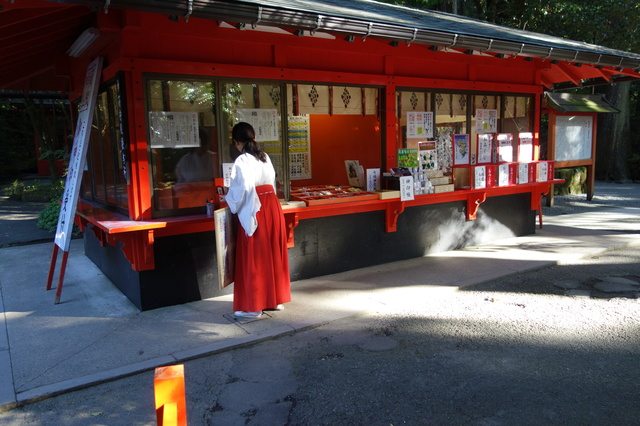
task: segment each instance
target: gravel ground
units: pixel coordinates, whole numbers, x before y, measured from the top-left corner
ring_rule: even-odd
[[[597,209],[602,208],[633,207],[640,208],[640,184],[622,184],[596,181],[593,200],[589,201],[586,200],[586,194],[554,196],[554,207],[543,207],[543,211],[545,215],[553,215],[575,213],[582,211]],[[543,206],[546,206],[546,200],[543,200]]]
[[[407,300],[403,306],[390,305],[388,310],[328,323],[322,327],[186,363],[188,420],[190,425],[525,425],[637,425],[640,417],[640,386],[640,300],[636,298],[640,287],[640,245],[634,245],[566,265],[550,267],[467,288],[461,291],[432,292],[428,298]],[[154,425],[152,373],[147,373],[60,396],[0,414],[0,423],[15,425]],[[601,293],[594,287],[609,276],[635,281],[637,292]],[[585,293],[571,296],[576,287]]]
[[[417,296],[382,311],[329,323],[319,328],[185,363],[188,416],[190,425],[568,425],[637,425],[640,418],[640,298],[640,243],[568,264],[553,266],[454,291],[415,292]],[[152,373],[146,373],[60,396],[0,414],[0,423],[15,425],[154,425]],[[584,196],[557,196],[555,207],[544,209],[545,214],[564,214],[601,208],[640,207],[640,185],[597,184],[594,202],[584,202]],[[625,291],[603,291],[603,283],[622,285]]]

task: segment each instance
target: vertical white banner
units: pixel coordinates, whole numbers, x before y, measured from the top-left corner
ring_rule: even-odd
[[[79,112],[65,185],[54,243],[64,251],[68,253],[79,194],[82,177],[85,166],[90,134],[101,74],[103,61],[102,57],[98,57],[88,66]]]

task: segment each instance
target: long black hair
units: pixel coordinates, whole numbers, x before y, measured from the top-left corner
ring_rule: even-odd
[[[243,150],[243,152],[253,155],[257,159],[263,162],[266,162],[266,155],[255,140],[255,132],[253,128],[249,123],[243,122],[239,122],[232,129],[232,139],[245,144]]]

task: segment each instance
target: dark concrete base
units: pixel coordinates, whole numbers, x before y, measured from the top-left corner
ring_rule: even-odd
[[[293,281],[319,276],[471,246],[535,232],[536,211],[529,210],[530,193],[488,198],[480,207],[476,220],[466,221],[464,202],[447,203],[406,208],[399,217],[396,232],[385,233],[385,212],[362,213],[300,221],[295,230],[295,246],[289,250],[291,277]],[[156,269],[152,271],[135,272],[120,249],[112,246],[101,247],[92,232],[85,232],[85,253],[126,296],[142,311],[232,293],[232,287],[219,291],[215,250],[215,237],[213,232],[156,238],[154,248]]]
[[[385,213],[381,211],[300,221],[295,230],[295,247],[289,250],[291,274],[292,280],[298,280],[427,255],[495,241],[501,239],[535,233],[536,211],[529,210],[530,194],[520,194],[508,196],[488,198],[479,208],[476,220],[466,221],[466,202],[437,204],[406,208],[399,217],[396,232],[385,233]]]
[[[155,239],[154,250],[156,269],[142,272],[134,271],[120,249],[109,245],[101,247],[92,232],[85,232],[85,253],[130,300],[134,305],[142,311],[199,300],[232,292],[232,287],[223,290],[219,289],[215,248],[214,232],[182,235]]]

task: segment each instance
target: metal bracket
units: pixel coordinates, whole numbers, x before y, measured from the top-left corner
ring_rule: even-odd
[[[323,17],[323,15],[318,15],[317,18],[316,27],[311,30],[310,31],[310,35],[314,35],[316,31],[320,28]]]
[[[487,48],[483,50],[480,51],[482,52],[486,52],[491,50],[492,45],[494,41],[493,39],[490,39],[489,44]]]
[[[263,9],[261,5],[259,8],[258,6],[258,11],[257,20],[253,23],[252,24],[252,29],[255,29],[260,22],[261,20],[262,15],[262,11]]]
[[[364,37],[362,39],[363,42],[367,40],[365,39],[371,34],[373,27],[373,23],[370,22],[368,25],[368,30]]]
[[[418,29],[416,28],[414,28],[413,36],[411,40],[407,42],[407,46],[410,46],[415,40],[417,36]]]
[[[453,43],[450,45],[445,47],[445,49],[451,48],[455,46],[457,44],[458,36],[460,35],[456,34],[454,36]]]
[[[192,13],[193,9],[193,0],[188,0],[188,8],[187,13],[186,13],[184,18],[185,22],[188,22],[189,18]]]

